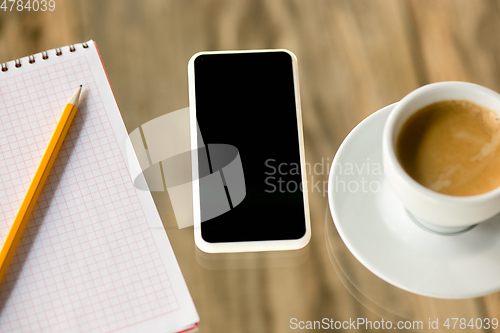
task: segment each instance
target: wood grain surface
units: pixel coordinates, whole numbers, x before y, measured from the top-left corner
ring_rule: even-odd
[[[94,39],[97,43],[126,126],[129,131],[158,116],[188,106],[187,62],[194,53],[204,50],[286,48],[295,53],[299,63],[306,159],[309,164],[330,162],[344,138],[361,120],[382,107],[397,101],[413,89],[430,82],[449,80],[471,81],[500,92],[500,0],[154,0],[141,1],[121,0],[56,0],[56,10],[52,12],[0,12],[0,62],[61,46]],[[393,287],[374,276],[352,257],[337,234],[328,211],[326,193],[314,190],[310,195],[312,239],[305,252],[288,259],[249,256],[245,258],[224,257],[207,259],[195,249],[192,228],[178,230],[167,193],[155,194],[155,199],[182,270],[200,315],[200,332],[291,332],[290,319],[317,320],[328,318],[341,321],[359,318],[371,320],[424,320],[426,332],[438,332],[427,328],[428,319],[500,317],[500,293],[473,299],[449,301],[416,296]],[[314,175],[316,181],[327,181],[327,169]],[[463,329],[455,332],[492,332],[496,330]]]

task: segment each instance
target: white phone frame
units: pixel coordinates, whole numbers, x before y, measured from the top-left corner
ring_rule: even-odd
[[[189,99],[190,115],[190,130],[192,165],[192,176],[194,235],[196,245],[201,250],[208,253],[256,252],[263,251],[294,250],[302,248],[306,246],[310,240],[311,236],[311,231],[308,194],[308,188],[305,161],[304,144],[302,124],[302,116],[299,90],[298,69],[296,56],[291,51],[284,49],[265,49],[261,50],[216,51],[199,52],[193,55],[189,61],[188,66]],[[267,52],[286,52],[291,56],[293,72],[296,109],[299,143],[300,159],[302,179],[306,231],[300,239],[260,241],[230,242],[222,243],[211,243],[204,240],[201,233],[201,227],[199,183],[197,143],[196,98],[195,91],[195,81],[194,62],[197,57],[201,55],[224,54],[255,53],[264,53]]]

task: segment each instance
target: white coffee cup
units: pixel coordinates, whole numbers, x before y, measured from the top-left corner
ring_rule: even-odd
[[[500,187],[482,194],[471,196],[454,196],[442,194],[429,189],[420,184],[407,174],[401,165],[396,155],[396,141],[403,126],[410,116],[427,105],[443,100],[466,100],[488,108],[500,115],[500,94],[489,89],[475,84],[463,82],[439,82],[423,86],[411,92],[398,103],[392,111],[385,125],[383,136],[383,157],[385,174],[393,190],[402,203],[418,222],[427,228],[440,233],[454,233],[463,231],[476,224],[487,220],[500,212]]]

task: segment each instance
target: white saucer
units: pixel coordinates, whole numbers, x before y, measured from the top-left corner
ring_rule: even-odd
[[[397,287],[421,295],[440,298],[461,298],[478,297],[500,290],[500,214],[468,231],[455,235],[440,235],[426,230],[414,223],[390,187],[383,174],[382,151],[381,147],[383,127],[390,112],[396,104],[392,104],[376,112],[364,120],[346,137],[334,158],[329,177],[329,204],[334,222],[339,234],[349,250],[364,266],[380,278]]]

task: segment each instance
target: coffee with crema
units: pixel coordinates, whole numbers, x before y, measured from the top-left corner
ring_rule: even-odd
[[[408,174],[419,183],[428,188],[441,193],[456,196],[468,196],[480,194],[490,191],[500,186],[500,120],[498,114],[487,108],[465,100],[444,100],[429,105],[419,110],[410,117],[403,126],[396,144],[396,150],[399,161]]]

